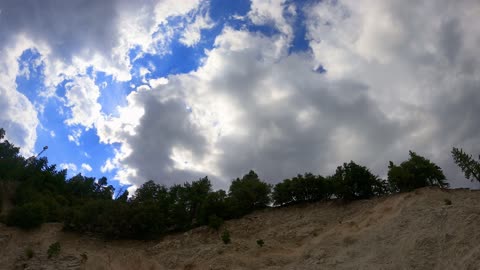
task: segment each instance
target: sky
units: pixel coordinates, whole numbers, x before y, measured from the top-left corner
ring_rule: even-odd
[[[227,188],[231,180],[254,169],[264,181],[274,184],[299,173],[310,172],[326,176],[334,173],[336,167],[351,160],[368,167],[376,175],[386,178],[388,162],[400,163],[408,158],[411,149],[442,167],[452,187],[480,188],[478,184],[465,179],[451,158],[451,147],[459,147],[476,157],[480,152],[480,124],[477,117],[480,111],[479,5],[477,0],[427,0],[423,1],[373,0],[231,0],[142,0],[72,0],[68,1],[0,0],[0,126],[7,131],[7,139],[22,148],[22,154],[27,157],[39,153],[45,145],[49,147],[43,155],[60,168],[67,168],[69,177],[79,173],[96,177],[106,176],[117,189],[123,186],[132,191],[148,180],[168,185],[191,181],[208,175],[215,188]]]

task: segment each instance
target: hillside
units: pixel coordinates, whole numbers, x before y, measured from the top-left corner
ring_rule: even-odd
[[[204,226],[185,233],[169,236],[157,241],[105,241],[95,237],[62,232],[60,224],[46,224],[40,229],[30,232],[26,232],[0,225],[0,269],[7,269],[298,269],[478,269],[480,265],[480,192],[462,189],[456,190],[443,190],[436,188],[423,188],[413,192],[360,201],[345,205],[334,202],[307,204],[259,211],[237,220],[227,221],[225,225],[230,232],[232,244],[224,245],[218,233]],[[52,260],[46,257],[48,246],[58,240],[61,245],[61,254]],[[30,260],[26,258],[25,251],[29,247],[36,253]],[[263,248],[255,243],[259,238],[265,241]],[[451,200],[451,205],[446,204],[445,199]]]

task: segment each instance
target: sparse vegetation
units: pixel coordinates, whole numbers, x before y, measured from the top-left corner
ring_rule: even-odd
[[[263,247],[264,245],[264,240],[260,239],[259,238],[256,242],[259,247]]]
[[[222,234],[221,237],[222,240],[224,244],[228,244],[231,243],[230,233],[229,231],[225,229]]]
[[[61,246],[59,242],[54,242],[56,243],[51,244],[48,249],[47,252],[48,258],[50,258],[55,257],[59,255],[61,250]]]
[[[452,205],[452,201],[449,199],[444,199],[445,206],[446,205]]]

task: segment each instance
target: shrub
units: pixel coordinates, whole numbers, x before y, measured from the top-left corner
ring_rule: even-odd
[[[30,229],[38,227],[45,221],[46,209],[44,205],[40,203],[27,203],[27,204],[13,208],[10,212],[7,217],[7,225],[12,226],[17,226],[24,229]]]
[[[260,239],[259,238],[256,242],[259,247],[263,247],[264,243],[264,240]]]
[[[224,222],[225,221],[221,218],[215,215],[210,215],[208,219],[208,225],[211,229],[212,228],[216,230],[220,230],[219,229]]]
[[[232,242],[231,241],[230,234],[228,230],[224,230],[221,236],[221,238],[224,244],[228,244]]]
[[[61,246],[59,242],[58,241],[50,245],[47,251],[48,258],[51,258],[55,256],[58,256],[61,250]]]
[[[444,199],[445,205],[452,205],[452,201],[449,199]]]
[[[410,151],[409,153],[410,157],[409,160],[403,162],[398,166],[390,161],[388,175],[388,181],[390,186],[393,191],[399,191],[401,192],[410,191],[420,187],[431,186],[448,187],[448,184],[444,175],[440,167],[423,157],[418,155],[414,152]]]
[[[30,259],[34,257],[34,251],[29,247],[30,248],[26,248],[25,251],[25,256],[28,258],[26,259]]]

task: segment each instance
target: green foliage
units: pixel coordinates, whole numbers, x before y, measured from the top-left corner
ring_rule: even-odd
[[[32,157],[27,160],[19,155],[19,148],[5,140],[5,131],[0,128],[0,181],[4,184],[13,179],[16,183],[7,195],[0,188],[0,204],[3,196],[13,200],[14,207],[7,215],[3,213],[0,217],[7,224],[27,229],[36,227],[45,222],[63,222],[66,230],[97,233],[109,238],[126,238],[145,239],[154,238],[170,232],[181,231],[204,225],[219,230],[225,220],[241,217],[255,210],[265,208],[273,201],[274,205],[287,205],[297,203],[327,200],[333,197],[348,200],[365,199],[387,193],[386,182],[373,175],[367,168],[351,162],[337,168],[335,174],[326,178],[308,173],[287,179],[275,185],[272,192],[272,186],[259,179],[258,175],[252,170],[241,178],[233,180],[227,194],[224,190],[213,191],[211,181],[206,177],[194,181],[168,187],[158,184],[152,180],[145,183],[129,198],[129,192],[121,189],[116,193],[105,177],[98,179],[79,174],[67,180],[67,170],[57,170],[56,165],[49,165],[47,158],[38,158]],[[390,191],[403,191],[428,185],[448,186],[440,168],[426,159],[410,151],[410,159],[397,166],[390,162],[388,177]],[[452,152],[456,163],[462,168],[468,178],[472,177],[478,180],[480,164],[461,150],[455,148]],[[225,229],[221,235],[224,244],[230,243],[230,233]],[[258,239],[257,244],[262,247],[264,240]]]
[[[444,175],[440,167],[423,157],[416,154],[415,152],[409,151],[410,159],[403,162],[398,166],[391,162],[389,163],[388,180],[390,186],[393,191],[399,191],[401,192],[410,191],[420,187],[431,186],[448,187],[448,184]]]
[[[259,247],[263,247],[264,245],[264,240],[260,239],[259,238],[256,242]]]
[[[310,173],[306,173],[306,174],[295,177],[291,179],[287,179],[275,185],[272,195],[272,198],[275,205],[285,205],[294,203],[319,201],[329,199],[331,196],[332,190],[331,183],[321,176],[316,176]]]
[[[259,179],[257,174],[253,171],[250,171],[249,173],[242,177],[242,179],[237,178],[237,179],[232,181],[229,191],[229,200],[230,208],[234,217],[239,217],[248,213],[252,212],[253,210],[260,209],[266,207],[270,203],[270,199],[271,185],[264,182]]]
[[[225,229],[222,234],[221,237],[222,240],[224,244],[228,244],[231,243],[230,233],[229,231]]]
[[[224,220],[216,215],[210,215],[208,221],[208,225],[209,227],[218,231],[223,224],[224,222]]]
[[[480,155],[479,157],[479,161],[474,160],[472,156],[466,153],[461,149],[456,148],[454,147],[451,152],[455,163],[459,166],[464,173],[466,178],[472,181],[475,180],[480,181]]]
[[[8,213],[7,220],[7,225],[11,226],[15,226],[19,227],[23,229],[32,229],[40,226],[45,220],[47,211],[46,207],[42,204],[38,203],[29,203],[19,206],[17,206]]]
[[[61,246],[59,242],[58,241],[50,245],[47,251],[48,258],[50,258],[55,257],[59,255],[61,250]]]
[[[334,175],[330,176],[330,181],[332,182],[334,193],[336,197],[347,201],[361,199],[367,199],[384,193],[384,182],[374,175],[365,167],[357,164],[352,161],[349,163],[345,163],[341,166],[338,167]]]

